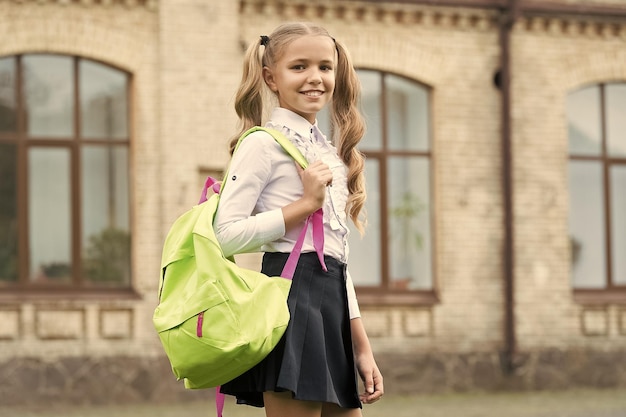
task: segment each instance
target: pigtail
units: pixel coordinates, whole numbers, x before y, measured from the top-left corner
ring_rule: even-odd
[[[346,48],[339,42],[335,40],[338,56],[336,72],[336,83],[331,110],[331,121],[335,135],[335,143],[340,157],[348,168],[348,187],[349,195],[347,205],[348,214],[361,234],[364,232],[364,224],[361,220],[360,215],[365,203],[366,196],[364,172],[364,155],[357,149],[357,145],[365,134],[365,123],[358,107],[360,97],[361,85]]]
[[[235,110],[240,120],[240,131],[231,141],[229,145],[230,154],[232,154],[239,138],[246,131],[255,126],[261,125],[263,110],[263,90],[265,86],[262,73],[263,67],[261,48],[261,42],[255,42],[247,48],[244,60],[244,64],[241,82],[235,98]]]

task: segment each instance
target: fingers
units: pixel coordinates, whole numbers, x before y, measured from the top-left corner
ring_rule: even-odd
[[[328,166],[320,161],[316,161],[310,165],[304,170],[296,164],[303,186],[303,198],[305,198],[312,202],[316,209],[322,206],[326,195],[326,188],[332,181],[332,172]]]
[[[365,391],[366,394],[370,394],[370,395],[374,393],[374,388],[373,375],[371,374],[367,374],[364,381]]]
[[[300,176],[305,175],[312,179],[311,180],[320,185],[325,187],[331,184],[333,179],[332,172],[328,166],[328,165],[320,161],[316,161],[309,165],[305,170],[299,169]]]
[[[359,396],[361,401],[365,404],[371,404],[381,399],[384,393],[383,378],[379,371],[375,368],[369,375],[364,378],[364,382],[365,392]]]

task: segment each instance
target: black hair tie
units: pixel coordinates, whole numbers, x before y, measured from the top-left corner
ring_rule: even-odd
[[[269,37],[265,35],[261,35],[260,37],[261,39],[260,44],[264,46],[265,47],[267,47],[268,43],[269,43],[270,39]]]

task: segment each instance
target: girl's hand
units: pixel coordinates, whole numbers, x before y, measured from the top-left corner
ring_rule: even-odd
[[[320,161],[310,164],[305,171],[296,162],[296,167],[302,181],[303,187],[303,196],[297,200],[283,207],[282,211],[285,224],[285,230],[290,230],[300,224],[309,216],[323,206],[326,193],[326,187],[332,183],[332,173],[329,167]]]
[[[364,386],[364,392],[358,396],[363,404],[371,404],[379,400],[383,396],[384,392],[383,378],[371,352],[370,353],[356,356],[356,366]]]
[[[308,200],[311,204],[314,211],[322,207],[326,193],[326,187],[332,184],[333,177],[330,168],[324,163],[320,161],[316,161],[309,165],[306,169],[302,169],[299,164],[295,163],[303,184],[304,192],[302,198]]]

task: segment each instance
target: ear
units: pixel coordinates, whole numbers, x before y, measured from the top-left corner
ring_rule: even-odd
[[[263,66],[263,77],[266,84],[270,89],[272,91],[277,93],[277,89],[274,76],[272,71],[269,67],[265,66],[264,68]]]

